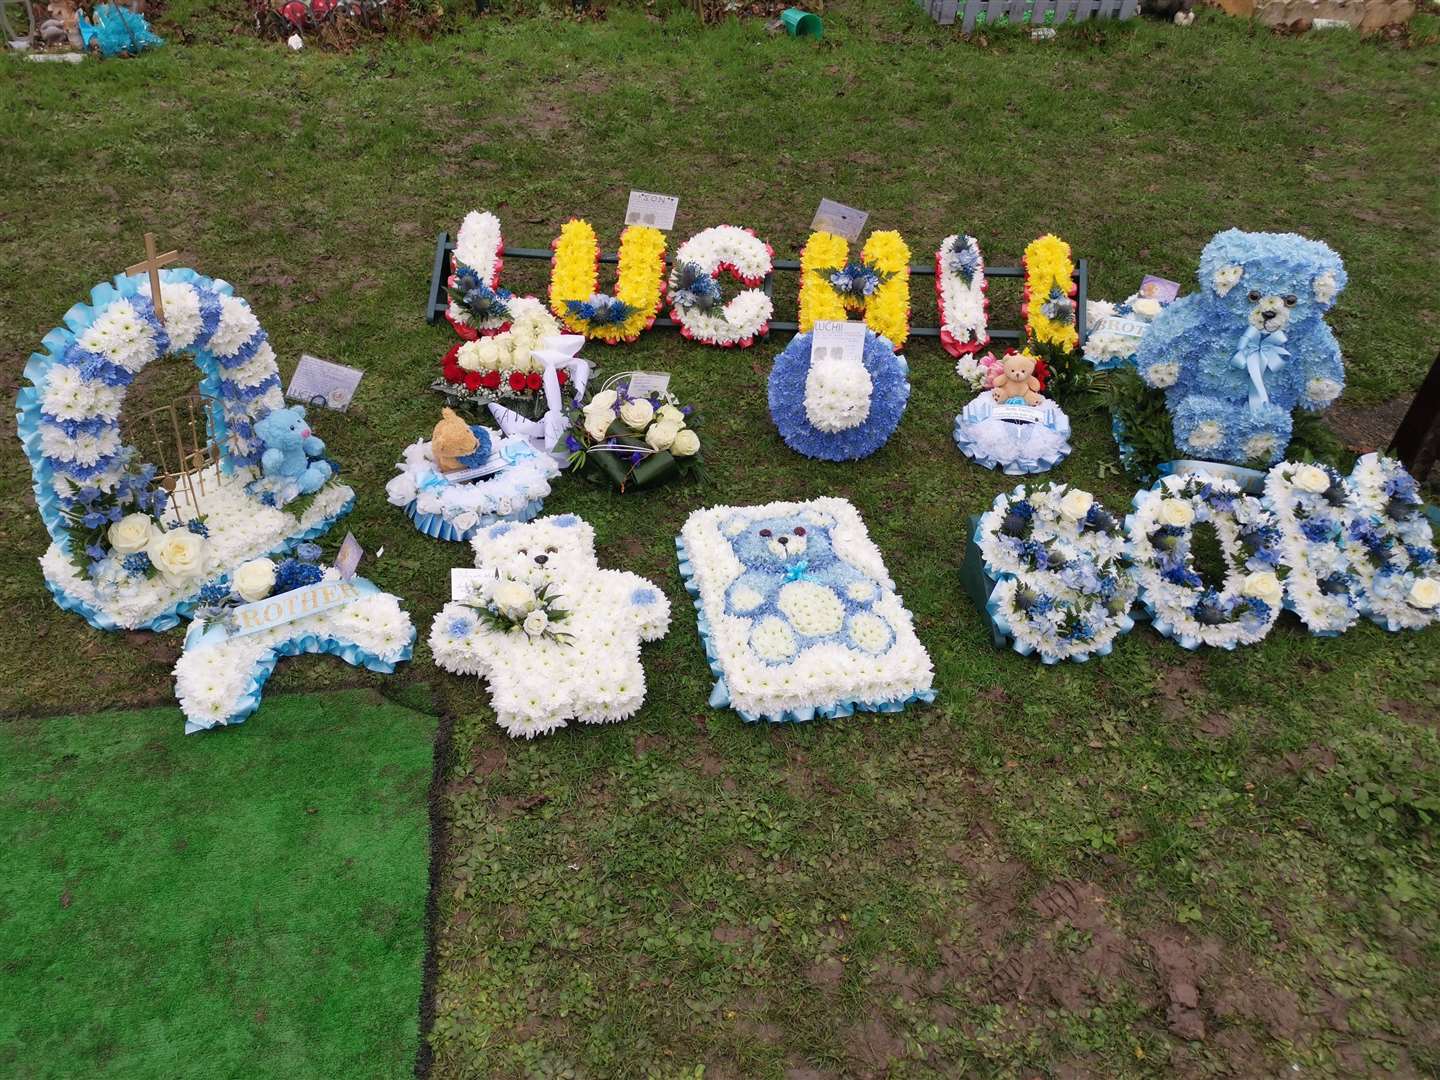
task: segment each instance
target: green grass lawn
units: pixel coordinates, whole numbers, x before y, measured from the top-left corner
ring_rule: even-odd
[[[0,888],[0,1068],[10,1077],[391,1077],[405,1074],[416,1061],[429,845],[427,789],[432,770],[435,717],[365,691],[273,697],[264,708],[269,729],[255,737],[244,728],[217,738],[184,739],[178,708],[15,720],[0,726],[0,830],[5,869]]]
[[[706,415],[708,481],[621,498],[566,478],[546,505],[597,527],[602,559],[662,583],[675,606],[674,628],[646,650],[648,705],[633,721],[512,744],[493,725],[484,688],[436,671],[422,640],[465,551],[420,537],[383,498],[400,451],[431,428],[440,400],[426,390],[453,335],[420,321],[435,233],[489,207],[503,217],[508,243],[544,247],[572,213],[590,217],[611,249],[632,186],[681,196],[674,241],[722,221],[754,228],[794,258],[822,194],[870,210],[873,228],[901,228],[919,263],[951,231],[978,235],[996,265],[1017,262],[1024,244],[1055,230],[1090,259],[1093,297],[1124,298],[1147,272],[1190,283],[1202,244],[1219,228],[1296,229],[1343,253],[1352,281],[1331,316],[1349,362],[1347,403],[1380,410],[1417,386],[1434,353],[1440,325],[1440,52],[1423,17],[1408,42],[1278,36],[1207,13],[1189,31],[1150,23],[1063,32],[1049,45],[993,34],[983,47],[928,23],[908,0],[847,0],[829,6],[820,44],[769,35],[758,21],[708,28],[635,10],[581,23],[548,14],[456,17],[457,33],[300,55],[228,33],[235,14],[175,4],[159,25],[173,43],[139,61],[74,66],[0,63],[0,354],[12,392],[27,354],[88,288],[139,257],[145,228],[250,299],[281,356],[286,378],[301,351],[364,367],[368,373],[349,417],[316,421],[359,495],[348,525],[371,552],[363,572],[406,600],[422,633],[414,662],[383,683],[425,682],[458,720],[444,803],[450,854],[441,872],[434,1076],[1420,1076],[1440,1073],[1434,793],[1440,775],[1440,633],[1389,635],[1367,624],[1333,641],[1307,637],[1289,616],[1262,646],[1193,656],[1140,628],[1101,661],[1052,669],[992,646],[958,576],[967,517],[1009,480],[970,465],[949,432],[966,394],[932,341],[908,346],[915,394],[897,435],[874,458],[826,465],[787,451],[767,419],[764,377],[780,341],[745,352],[706,350],[662,331],[594,356],[608,369],[664,369]],[[680,586],[672,541],[691,509],[835,493],[860,508],[934,658],[940,701],[900,716],[749,728],[705,704],[710,686],[690,607]],[[179,635],[105,635],[58,611],[39,577],[45,536],[7,420],[0,445],[0,708],[30,716],[167,700]],[[302,737],[316,725],[277,696],[380,679],[320,657],[284,660],[257,715],[223,736],[155,735],[157,754],[250,748],[275,770],[254,775],[277,790],[311,790],[304,771],[267,742]],[[1108,420],[1096,400],[1070,402],[1076,452],[1053,477],[1089,487],[1122,510],[1134,486],[1116,473]],[[191,376],[180,365],[145,373],[135,400],[176,394]],[[383,749],[342,728],[328,744],[367,762]],[[544,267],[506,264],[506,285],[544,288]],[[994,324],[1015,326],[1019,295],[991,290]],[[934,323],[934,301],[916,281],[916,322]]]

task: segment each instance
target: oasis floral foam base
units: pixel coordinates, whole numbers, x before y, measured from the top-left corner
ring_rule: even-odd
[[[746,720],[796,721],[868,711],[897,712],[912,701],[933,702],[931,661],[914,632],[912,621],[855,506],[843,499],[830,497],[801,502],[777,502],[755,507],[713,507],[691,513],[677,542],[682,575],[697,607],[700,632],[717,682],[710,703],[716,707],[731,706]]]

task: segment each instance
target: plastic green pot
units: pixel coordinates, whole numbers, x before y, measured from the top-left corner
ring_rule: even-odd
[[[808,37],[819,39],[823,37],[823,23],[818,15],[795,8],[788,8],[782,12],[780,17],[790,37]]]

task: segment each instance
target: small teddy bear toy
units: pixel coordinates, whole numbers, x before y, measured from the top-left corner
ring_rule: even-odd
[[[1027,406],[1036,406],[1042,400],[1038,392],[1042,386],[1034,374],[1038,359],[1026,353],[1013,351],[1006,354],[1002,360],[1000,369],[992,377],[992,393],[996,403],[1003,404],[1015,397],[1021,398]]]
[[[325,443],[313,434],[305,420],[305,410],[301,405],[274,409],[254,424],[254,433],[263,441],[265,448],[261,460],[264,478],[292,482],[301,494],[308,494],[319,490],[332,477],[333,469],[324,459]]]
[[[478,675],[488,680],[498,724],[513,737],[532,738],[567,726],[571,719],[587,725],[627,720],[643,705],[646,688],[639,643],[662,638],[669,629],[670,607],[666,596],[652,583],[632,573],[598,567],[592,527],[574,514],[542,517],[528,523],[501,522],[480,531],[472,539],[476,564],[486,578],[469,599],[449,602],[436,616],[429,639],[436,664],[453,673]]]
[[[491,444],[488,434],[481,428],[475,428],[468,424],[449,407],[442,409],[442,417],[433,430],[430,447],[436,470],[442,474],[459,471],[483,462],[489,456]]]

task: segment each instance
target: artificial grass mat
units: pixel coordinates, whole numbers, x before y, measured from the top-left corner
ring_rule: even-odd
[[[428,713],[360,690],[269,698],[248,724],[186,737],[175,707],[0,722],[0,1072],[11,1077],[114,1075],[128,1077],[379,1077],[411,1073],[417,1049],[429,859],[428,789],[437,719]]]

